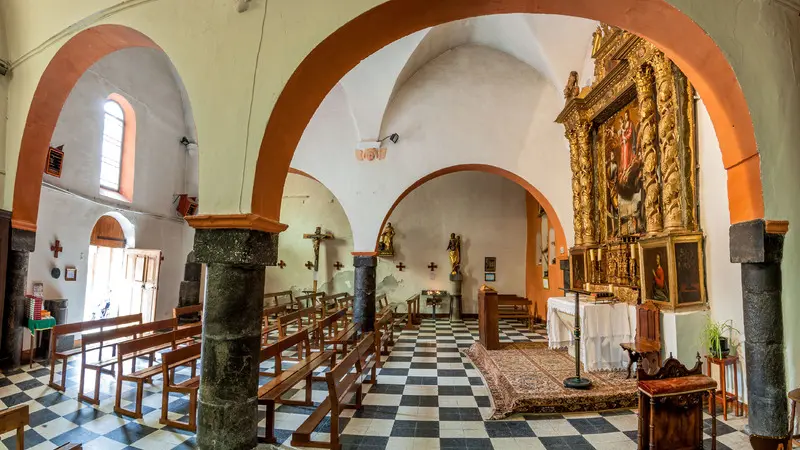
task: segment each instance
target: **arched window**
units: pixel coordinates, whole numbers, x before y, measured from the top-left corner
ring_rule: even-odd
[[[104,107],[105,114],[104,119],[102,154],[101,160],[100,183],[101,187],[110,191],[119,192],[120,188],[122,168],[122,163],[123,143],[125,127],[125,117],[122,106],[114,100],[106,100]]]

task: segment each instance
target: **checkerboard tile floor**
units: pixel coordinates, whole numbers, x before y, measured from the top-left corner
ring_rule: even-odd
[[[530,449],[636,449],[637,417],[631,410],[563,415],[518,415],[504,421],[484,421],[491,413],[490,394],[478,371],[461,352],[478,338],[477,321],[456,322],[425,320],[418,330],[398,330],[395,345],[379,373],[377,386],[366,385],[362,409],[344,411],[342,443],[345,449]],[[0,375],[0,409],[24,403],[30,406],[31,415],[30,426],[25,433],[26,448],[48,450],[67,442],[83,443],[85,449],[122,449],[167,450],[196,448],[194,434],[159,424],[161,396],[160,377],[151,385],[145,385],[142,419],[134,420],[113,413],[115,383],[110,374],[101,377],[101,403],[97,407],[76,401],[79,376],[78,361],[71,361],[68,367],[66,393],[59,393],[48,387],[49,369],[36,365]],[[283,405],[276,409],[276,435],[284,448],[288,448],[292,433],[314,408]],[[747,419],[730,417],[728,422],[718,421],[718,449],[750,449],[746,436],[741,431]],[[546,331],[540,326],[529,332],[522,324],[503,322],[501,326],[501,341],[546,341]],[[171,397],[169,408],[171,417],[184,420],[188,405],[186,397]],[[13,432],[0,436],[0,448],[16,448]],[[315,383],[313,400],[320,403],[326,395],[325,383]],[[134,397],[133,387],[127,383],[123,390],[123,406],[130,404]],[[323,421],[315,432],[325,438],[330,431],[330,421]],[[297,391],[288,395],[304,396],[300,384]],[[706,438],[711,429],[707,417]],[[187,370],[178,376],[189,377]]]

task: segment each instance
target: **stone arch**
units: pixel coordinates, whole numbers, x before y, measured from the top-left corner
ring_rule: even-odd
[[[289,79],[273,109],[261,144],[255,174],[249,223],[269,231],[280,231],[279,218],[283,184],[297,144],[306,126],[324,97],[337,82],[363,59],[388,44],[414,32],[450,21],[484,15],[514,13],[539,13],[567,15],[597,20],[627,29],[648,39],[656,45],[686,73],[704,100],[715,127],[728,177],[728,192],[731,224],[763,218],[764,210],[759,156],[752,123],[746,101],[732,68],[712,39],[687,16],[663,0],[644,2],[633,0],[615,0],[604,2],[589,0],[500,0],[491,2],[481,1],[442,0],[434,3],[424,0],[389,0],[355,18],[322,41],[306,58]],[[375,39],[362,39],[368,34]]]
[[[149,37],[129,27],[106,24],[89,28],[76,34],[59,49],[42,74],[32,99],[21,141],[13,195],[12,214],[12,226],[16,229],[36,232],[36,228],[43,175],[47,152],[60,114],[64,104],[73,88],[85,71],[102,58],[113,52],[127,48],[143,47],[161,50]]]

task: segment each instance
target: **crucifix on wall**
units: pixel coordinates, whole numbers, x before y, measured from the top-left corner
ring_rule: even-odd
[[[304,234],[303,239],[311,239],[313,244],[314,258],[314,264],[313,268],[314,272],[312,289],[315,294],[317,291],[317,286],[319,266],[319,255],[320,243],[324,240],[334,239],[334,236],[330,233],[322,233],[321,227],[316,227],[314,234]]]
[[[50,247],[50,250],[54,252],[54,256],[57,260],[59,253],[63,252],[63,248],[60,244],[60,240],[56,239],[54,244]]]

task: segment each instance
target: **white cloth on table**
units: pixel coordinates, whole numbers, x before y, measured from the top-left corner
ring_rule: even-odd
[[[627,367],[627,355],[619,344],[634,341],[629,316],[629,306],[625,303],[603,304],[580,301],[581,351],[580,359],[586,371],[609,370],[618,370]],[[547,325],[549,348],[556,349],[575,345],[573,336],[575,305],[574,297],[553,297],[548,300]]]

